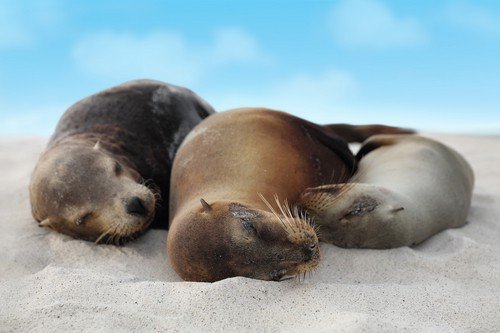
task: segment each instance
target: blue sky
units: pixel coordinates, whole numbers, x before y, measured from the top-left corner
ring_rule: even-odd
[[[370,0],[309,1],[109,1],[0,0],[0,135],[49,135],[64,110],[78,100],[95,92],[131,79],[150,78],[189,87],[220,111],[241,106],[263,106],[283,110],[319,123],[385,123],[434,131],[500,134],[500,1],[424,1],[416,0],[394,1]]]

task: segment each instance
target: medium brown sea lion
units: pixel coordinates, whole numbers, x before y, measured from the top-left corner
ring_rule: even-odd
[[[167,200],[170,182],[170,172],[174,154],[187,133],[204,118],[214,112],[210,106],[190,90],[156,81],[140,80],[125,83],[88,97],[71,106],[62,117],[31,177],[30,194],[33,215],[41,225],[72,236],[92,241],[109,241],[119,244],[142,232],[152,223],[154,227],[167,227],[168,215],[168,205],[158,205],[158,194]]]
[[[299,204],[312,214],[321,231],[321,240],[343,247],[386,248],[414,245],[444,229],[463,225],[470,207],[474,178],[472,169],[462,156],[452,149],[436,141],[416,135],[379,135],[369,138],[364,144],[357,155],[360,159],[357,172],[350,181],[354,183],[330,185],[308,189],[303,193]]]
[[[170,194],[170,227],[167,244],[170,261],[176,271],[183,279],[193,281],[214,281],[234,276],[243,276],[266,280],[277,280],[309,271],[318,264],[320,256],[317,235],[309,220],[293,206],[305,188],[345,181],[355,169],[355,160],[345,141],[333,133],[336,126],[322,127],[285,113],[263,109],[239,109],[213,115],[201,123],[189,134],[180,148],[174,161]],[[287,201],[267,203],[274,197]]]

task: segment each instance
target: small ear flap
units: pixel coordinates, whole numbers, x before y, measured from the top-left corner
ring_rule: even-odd
[[[94,146],[93,149],[98,150],[102,149],[101,148],[100,140],[98,140]]]
[[[212,210],[212,207],[202,198],[200,198],[200,202],[203,207],[203,211],[206,212],[208,212]]]
[[[48,218],[44,219],[43,221],[39,222],[39,227],[51,227],[52,225],[52,221]]]

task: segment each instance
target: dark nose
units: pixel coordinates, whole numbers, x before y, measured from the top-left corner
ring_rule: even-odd
[[[143,202],[139,197],[133,196],[134,197],[130,197],[125,200],[125,204],[126,212],[129,214],[134,215],[143,216],[147,215],[147,210]]]
[[[318,245],[316,244],[310,244],[304,248],[304,253],[305,261],[308,262],[316,258],[318,254]]]

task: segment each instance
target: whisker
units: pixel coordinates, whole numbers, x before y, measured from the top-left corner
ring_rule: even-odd
[[[154,205],[161,203],[162,200],[161,191],[160,189],[153,180],[154,179],[143,179],[143,177],[140,181],[140,184],[148,188],[152,193],[155,198],[156,202],[156,204]]]
[[[120,244],[119,242],[120,236],[121,235],[117,234],[114,236],[114,245],[119,246]]]
[[[297,221],[298,213],[295,206],[294,205],[293,212],[292,214],[292,209],[291,209],[287,199],[285,199],[284,204],[286,214],[289,216],[296,228],[301,229],[301,226],[299,221]]]
[[[289,226],[291,227],[291,223],[290,220],[286,214],[279,200],[279,198],[277,194],[274,194],[274,198],[277,205],[282,214],[286,221]]]
[[[100,241],[107,235],[108,235],[108,232],[112,229],[110,228],[108,229],[104,232],[96,239],[95,244],[99,244]]]
[[[260,198],[270,210],[273,215],[279,220],[284,230],[288,232],[288,230],[287,226],[283,220],[277,213],[270,203],[265,198],[261,193],[258,193],[258,194]]]

